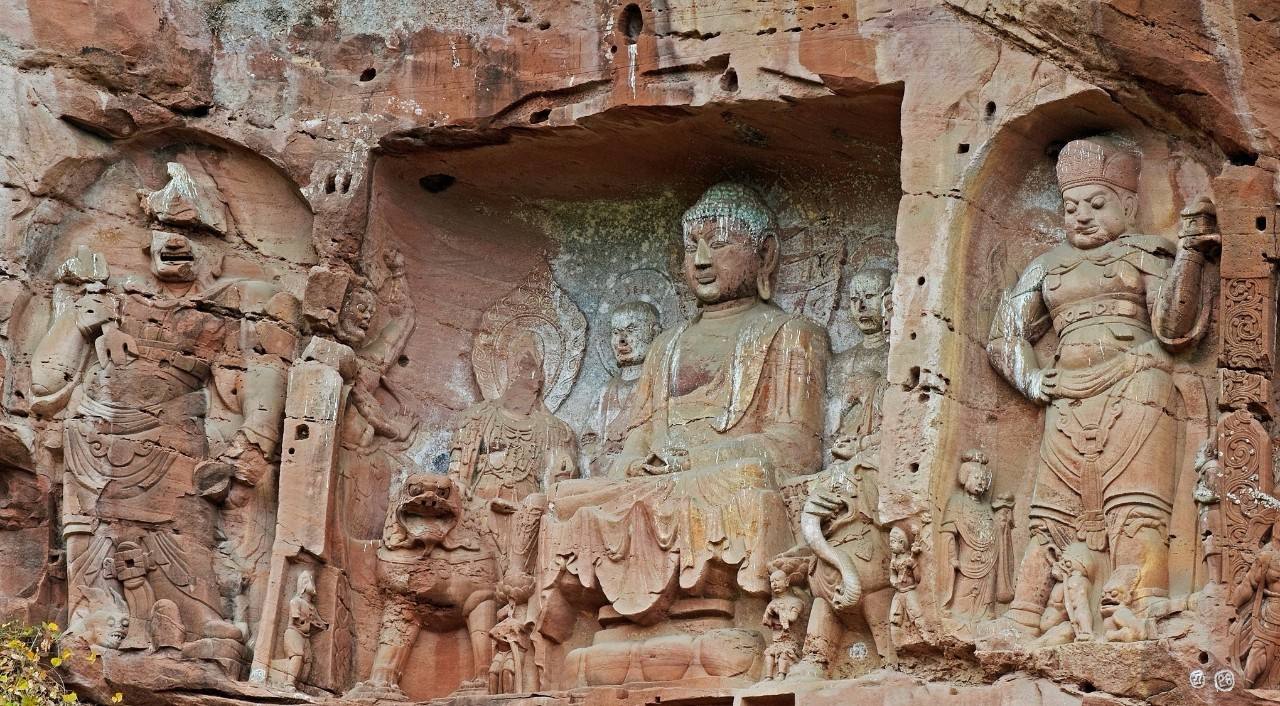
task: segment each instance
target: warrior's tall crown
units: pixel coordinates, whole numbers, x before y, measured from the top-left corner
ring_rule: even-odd
[[[1131,192],[1137,192],[1140,164],[1135,154],[1118,146],[1097,139],[1080,139],[1068,143],[1059,153],[1056,170],[1061,191],[1083,184],[1103,184]]]

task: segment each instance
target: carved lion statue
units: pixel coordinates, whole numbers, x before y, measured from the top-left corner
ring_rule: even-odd
[[[389,507],[378,555],[377,580],[385,601],[378,646],[369,678],[353,687],[347,696],[355,698],[407,699],[398,686],[405,664],[420,631],[444,632],[466,627],[471,641],[475,675],[460,686],[459,692],[484,691],[493,648],[488,634],[496,622],[497,549],[492,534],[484,526],[485,507],[465,505],[462,489],[448,476],[415,473],[407,478]]]

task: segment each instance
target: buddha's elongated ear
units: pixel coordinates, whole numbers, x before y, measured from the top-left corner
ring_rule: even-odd
[[[757,293],[762,300],[769,301],[772,297],[773,282],[779,261],[779,245],[777,235],[770,234],[765,237],[760,246],[759,251],[761,266],[757,276]]]

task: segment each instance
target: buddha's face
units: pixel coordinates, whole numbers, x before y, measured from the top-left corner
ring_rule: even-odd
[[[152,237],[149,252],[151,260],[151,271],[158,280],[165,282],[193,282],[197,277],[198,254],[196,248],[189,238],[181,234],[156,230],[151,232]]]
[[[659,329],[656,313],[650,305],[641,302],[624,305],[615,310],[611,316],[611,344],[618,366],[625,367],[638,365],[644,362],[648,351]]]
[[[757,282],[765,266],[762,249],[757,249],[749,233],[732,219],[704,219],[685,224],[684,235],[685,254],[683,267],[689,284],[701,305],[714,305],[758,296]]]
[[[878,333],[884,330],[884,298],[889,294],[890,276],[886,270],[870,269],[858,273],[850,280],[849,295],[849,307],[850,313],[859,329],[864,335]]]
[[[991,474],[985,466],[976,462],[971,461],[965,463],[967,473],[965,480],[964,487],[967,493],[973,496],[979,496],[986,492],[990,485],[991,479]]]
[[[1101,184],[1084,184],[1071,187],[1063,191],[1064,217],[1068,241],[1077,248],[1087,249],[1099,246],[1111,241],[1128,231],[1131,222],[1136,212],[1136,197],[1128,192],[1118,192],[1109,186]]]

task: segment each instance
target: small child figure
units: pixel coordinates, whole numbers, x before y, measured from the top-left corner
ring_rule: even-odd
[[[525,689],[523,671],[525,654],[530,650],[530,639],[526,623],[514,614],[513,607],[507,604],[499,612],[500,620],[489,632],[494,648],[494,654],[490,665],[488,677],[489,694],[521,693]]]
[[[899,527],[894,527],[889,533],[889,546],[892,557],[890,561],[890,583],[896,590],[891,602],[889,621],[894,644],[900,646],[913,641],[913,637],[924,639],[928,637],[929,631],[924,620],[924,614],[915,591],[919,581],[917,574],[918,563],[916,557],[922,550],[918,542],[910,542],[906,531]],[[913,636],[908,633],[908,625],[912,626],[917,635]]]
[[[1082,564],[1068,559],[1063,562],[1062,571],[1065,575],[1064,603],[1075,634],[1075,642],[1086,642],[1094,640],[1092,611],[1088,601],[1092,585],[1091,580]]]
[[[793,630],[793,625],[798,622],[805,607],[805,600],[792,588],[793,576],[780,568],[772,571],[770,575],[770,587],[774,597],[766,607],[762,621],[763,625],[772,631],[772,639],[764,654],[764,679],[769,680],[779,680],[785,678],[793,665],[799,660],[799,646]]]
[[[1093,616],[1090,600],[1094,562],[1092,551],[1085,544],[1076,542],[1063,549],[1051,569],[1051,575],[1057,582],[1053,587],[1048,604],[1041,619],[1041,637],[1038,642],[1038,646],[1053,646],[1065,644],[1073,639],[1078,642],[1094,641]]]
[[[494,650],[488,674],[488,689],[490,694],[526,693],[533,690],[534,686],[528,658],[531,653],[533,621],[528,617],[528,601],[534,591],[534,578],[526,572],[513,569],[506,573],[497,586],[497,598],[505,604],[497,613],[499,620],[489,632]]]

